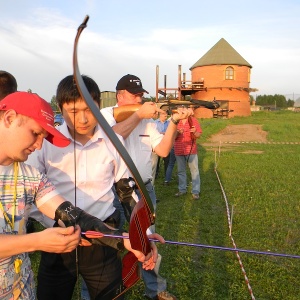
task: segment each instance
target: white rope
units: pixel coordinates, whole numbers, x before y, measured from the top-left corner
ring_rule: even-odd
[[[236,244],[232,235],[232,228],[233,210],[233,206],[232,209],[232,215],[230,214],[228,202],[226,194],[224,189],[217,171],[217,162],[216,151],[215,153],[215,165],[214,170],[216,174],[222,193],[224,201],[225,201],[227,215],[229,230],[229,236],[233,245],[234,249],[238,249],[237,248]],[[238,250],[235,252],[240,266],[245,280],[247,286],[252,300],[256,300],[248,278],[244,267],[240,256]],[[219,146],[218,156],[218,160],[220,159],[221,149],[221,142]]]

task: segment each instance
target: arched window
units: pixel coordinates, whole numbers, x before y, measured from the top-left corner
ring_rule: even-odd
[[[227,67],[225,71],[225,80],[233,80],[234,78],[234,69],[231,67]]]

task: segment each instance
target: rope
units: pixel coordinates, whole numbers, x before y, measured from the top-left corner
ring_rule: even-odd
[[[217,166],[216,151],[215,153],[215,165],[214,170],[218,180],[222,193],[225,202],[227,215],[229,230],[229,236],[231,240],[233,246],[237,251],[235,252],[240,266],[246,283],[249,292],[252,300],[255,300],[255,297],[247,275],[240,256],[238,250],[236,244],[232,235],[232,218],[230,213],[229,208],[227,197],[224,189],[217,171]],[[219,148],[219,153],[218,158],[220,158],[220,145]]]

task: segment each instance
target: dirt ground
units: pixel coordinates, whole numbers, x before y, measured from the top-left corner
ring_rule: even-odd
[[[230,125],[228,126],[217,134],[211,137],[210,141],[213,142],[266,142],[267,140],[267,132],[263,131],[261,125],[245,124],[243,125]]]
[[[262,130],[262,125],[247,124],[242,125],[230,125],[228,126],[217,134],[212,136],[207,143],[202,145],[214,148],[219,145],[226,146],[234,146],[231,144],[242,142],[257,142],[262,143],[267,142],[267,132]]]

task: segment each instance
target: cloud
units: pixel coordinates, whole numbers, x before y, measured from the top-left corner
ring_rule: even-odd
[[[296,38],[288,36],[282,25],[278,25],[278,18],[269,17],[255,22],[258,27],[254,27],[252,18],[248,19],[241,25],[238,20],[221,24],[204,24],[197,20],[191,25],[171,28],[172,24],[164,25],[158,22],[145,30],[137,31],[137,35],[128,28],[125,35],[122,30],[114,31],[115,26],[105,30],[91,22],[81,35],[78,48],[78,58],[80,70],[83,74],[89,75],[96,80],[102,90],[114,90],[118,79],[129,72],[141,78],[145,87],[151,95],[155,95],[155,77],[156,65],[160,66],[160,85],[163,85],[163,75],[167,75],[167,87],[177,87],[177,71],[178,65],[182,65],[182,71],[187,74],[187,81],[190,77],[190,67],[223,37],[253,66],[251,82],[251,86],[259,89],[258,94],[293,93],[298,86],[300,65],[299,52],[299,43]],[[54,95],[59,81],[64,77],[72,73],[72,65],[73,45],[77,29],[79,24],[64,15],[58,9],[38,8],[32,10],[31,14],[25,19],[2,19],[0,24],[1,46],[0,51],[2,59],[1,68],[14,74],[18,81],[20,90],[26,90],[30,88],[48,100]],[[274,24],[274,30],[270,31],[267,26],[268,22]],[[95,1],[88,1],[89,7],[94,7]],[[298,29],[291,29],[295,35]]]

